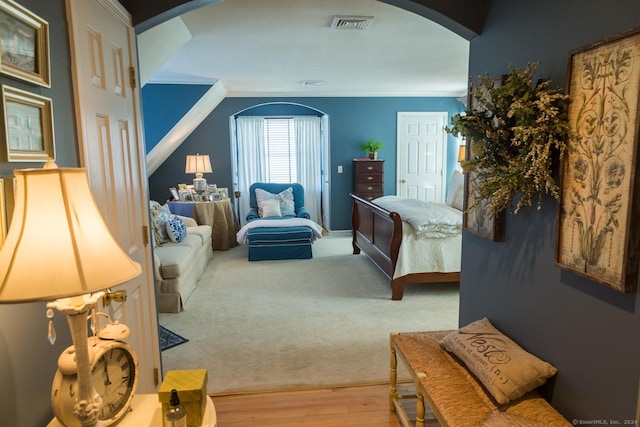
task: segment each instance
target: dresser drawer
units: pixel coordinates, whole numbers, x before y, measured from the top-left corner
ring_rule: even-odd
[[[378,198],[383,196],[383,193],[373,193],[371,194],[357,194],[357,196],[362,198],[370,202],[377,198]]]
[[[379,173],[369,173],[367,174],[359,174],[354,177],[355,179],[355,184],[357,185],[361,184],[374,183],[380,183],[380,185],[383,181],[383,174]]]
[[[366,174],[375,173],[382,174],[383,170],[384,162],[382,161],[355,161],[355,173],[359,175],[360,174]]]
[[[356,185],[356,193],[359,195],[369,194],[376,193],[383,193],[383,184],[381,183],[367,184],[362,183]]]

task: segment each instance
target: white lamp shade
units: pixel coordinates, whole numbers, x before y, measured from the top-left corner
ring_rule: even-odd
[[[185,173],[200,173],[198,174],[207,173],[211,173],[212,169],[209,155],[186,155],[186,162]]]
[[[57,168],[52,162],[43,169],[32,169],[16,170],[16,198],[12,221],[6,240],[0,251],[0,303],[8,303],[55,299],[96,292],[122,284],[138,276],[142,268],[126,254],[112,236],[95,202],[89,186],[86,170],[82,168]]]

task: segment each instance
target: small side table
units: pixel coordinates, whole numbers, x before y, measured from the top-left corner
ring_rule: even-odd
[[[169,208],[173,214],[193,217],[199,225],[208,225],[212,227],[212,246],[213,250],[228,250],[233,247],[237,246],[236,235],[238,229],[235,220],[230,199],[224,199],[219,201],[199,202],[183,202],[169,201]]]
[[[163,417],[161,403],[159,402],[157,394],[136,394],[133,399],[130,412],[116,425],[119,427],[163,427]],[[217,418],[214,404],[211,398],[207,398],[207,405],[203,419],[203,423],[201,427],[217,427]],[[55,418],[46,427],[65,427]]]

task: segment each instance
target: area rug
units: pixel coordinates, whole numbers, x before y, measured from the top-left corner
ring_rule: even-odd
[[[159,330],[160,350],[163,351],[177,346],[184,343],[188,342],[189,340],[179,335],[160,325],[159,326]]]
[[[313,243],[313,259],[248,262],[246,246],[235,247],[228,251],[215,251],[214,256],[181,313],[160,313],[159,323],[181,335],[189,337],[190,341],[174,349],[162,353],[163,369],[208,369],[207,393],[224,394],[382,383],[389,381],[389,332],[453,329],[458,327],[459,288],[458,283],[418,285],[407,285],[402,301],[392,301],[389,280],[363,255],[353,255],[350,234],[336,235],[332,234]],[[408,373],[399,372],[401,378],[409,379]]]

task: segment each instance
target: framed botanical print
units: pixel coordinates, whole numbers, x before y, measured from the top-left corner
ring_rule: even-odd
[[[30,11],[15,2],[6,0],[0,0],[0,72],[7,75],[32,83],[50,88],[49,30],[48,23]]]
[[[2,138],[0,145],[0,160],[11,162],[32,162],[54,160],[55,156],[52,104],[52,99],[4,85],[2,85],[2,125],[0,131]]]
[[[640,257],[640,175],[637,171],[638,143],[638,107],[640,95],[640,28],[598,42],[570,53],[568,90],[570,98],[568,113],[572,137],[568,140],[562,164],[562,180],[557,232],[556,263],[562,268],[623,292],[636,292]]]

